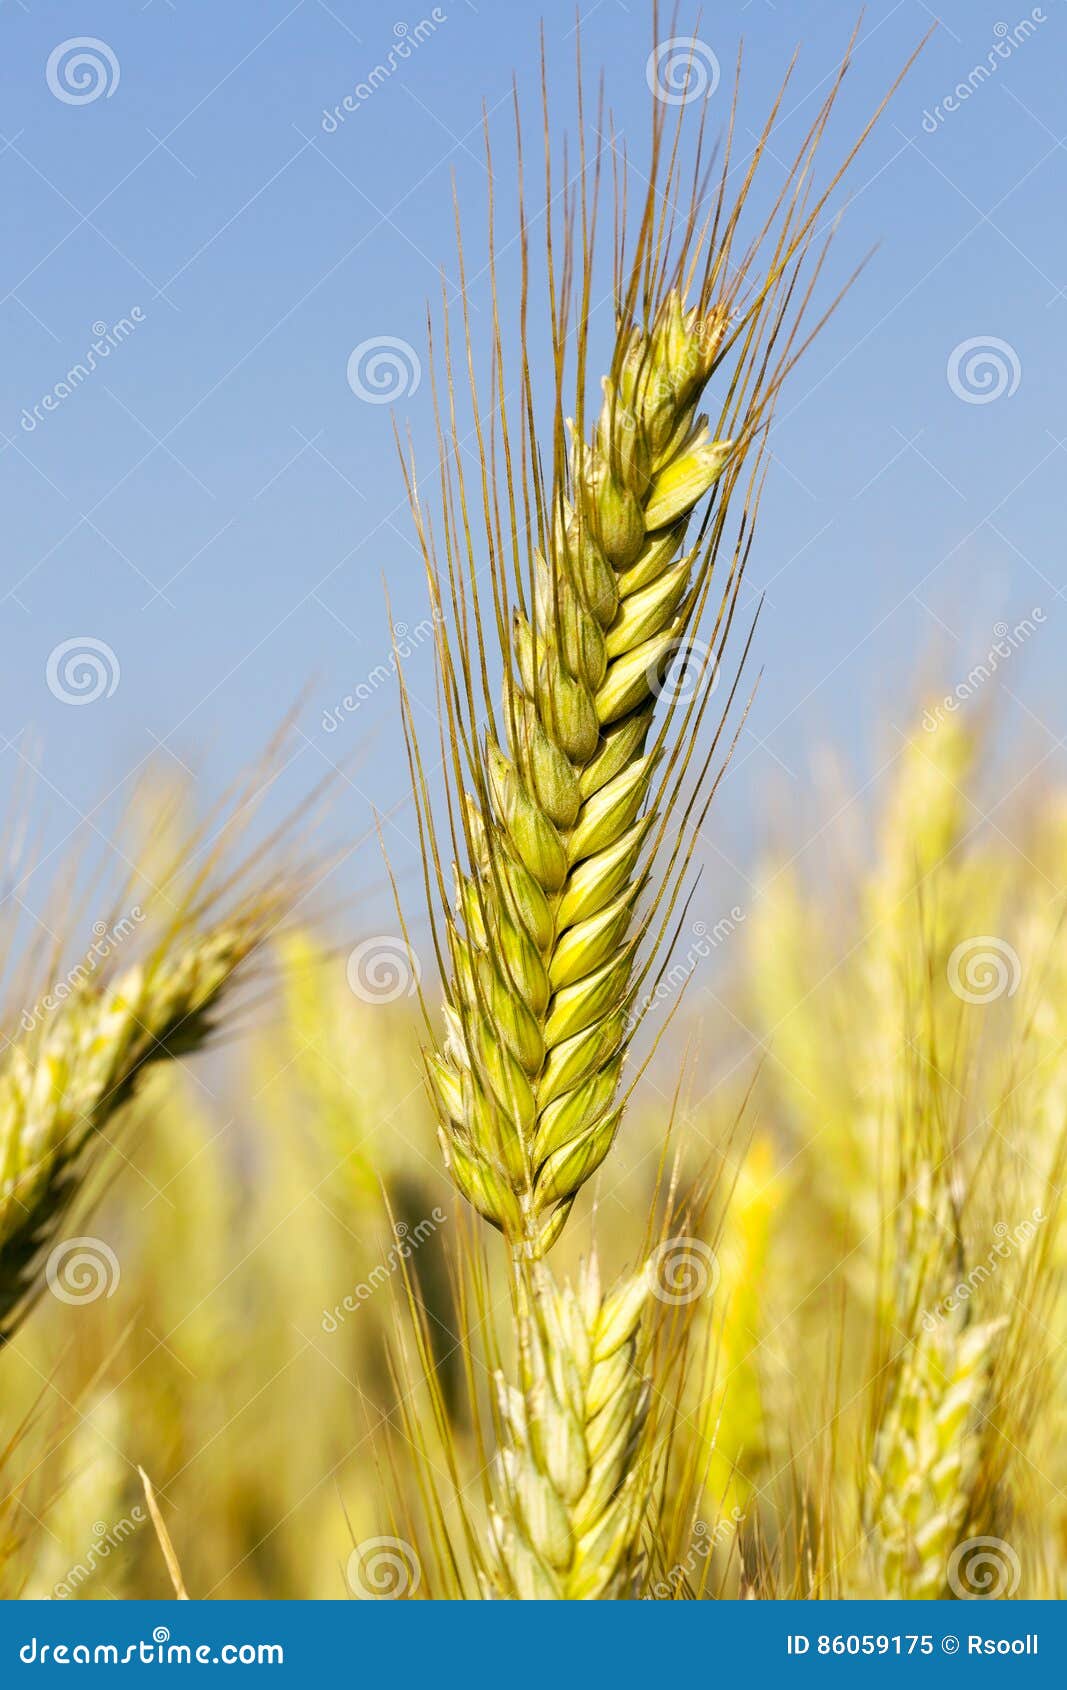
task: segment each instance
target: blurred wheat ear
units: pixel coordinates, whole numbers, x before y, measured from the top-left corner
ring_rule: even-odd
[[[282,827],[242,860],[237,848],[276,767],[278,740],[243,789],[202,828],[183,832],[173,811],[140,814],[142,864],[115,898],[110,917],[93,928],[106,936],[78,955],[77,946],[87,925],[68,908],[50,924],[59,936],[52,951],[24,962],[17,988],[8,990],[11,1030],[0,1061],[0,1347],[9,1341],[43,1287],[45,1263],[71,1208],[93,1195],[93,1185],[141,1077],[150,1066],[187,1057],[205,1046],[230,1008],[235,986],[263,944],[308,889],[311,877],[281,854],[288,828]],[[74,1292],[83,1266],[74,1254],[67,1269]]]

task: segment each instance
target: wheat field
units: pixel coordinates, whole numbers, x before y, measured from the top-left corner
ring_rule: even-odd
[[[996,725],[986,697],[960,706],[949,675],[918,686],[864,816],[825,778],[777,807],[755,790],[748,897],[725,914],[699,872],[758,675],[758,608],[742,590],[775,476],[772,418],[851,278],[836,272],[835,216],[880,107],[843,146],[832,122],[848,54],[789,159],[770,148],[785,84],[751,147],[707,133],[699,111],[652,99],[647,159],[586,165],[610,118],[584,72],[565,149],[554,105],[518,116],[514,170],[486,151],[488,246],[473,252],[459,204],[457,268],[490,275],[491,317],[446,298],[430,314],[435,439],[397,438],[433,632],[433,709],[392,654],[419,872],[384,867],[396,899],[391,933],[361,934],[314,895],[329,878],[312,802],[275,834],[245,836],[278,747],[218,824],[189,817],[189,793],[157,779],[129,816],[129,872],[86,950],[87,910],[57,894],[55,946],[14,946],[0,1058],[0,1591],[6,1598],[595,1599],[1061,1597],[1067,1594],[1063,1179],[1067,1140],[1066,793],[1019,785],[990,804]],[[518,243],[520,296],[497,297],[498,250]],[[606,279],[613,308],[606,340],[589,307]]]

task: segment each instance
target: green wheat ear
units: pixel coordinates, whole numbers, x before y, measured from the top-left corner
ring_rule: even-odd
[[[751,154],[735,162],[733,107],[719,174],[710,186],[701,163],[704,105],[691,184],[682,181],[678,137],[666,137],[664,105],[654,106],[647,191],[632,195],[628,161],[598,113],[598,154],[590,158],[580,108],[577,185],[554,194],[552,150],[546,145],[545,219],[553,394],[551,431],[541,439],[527,323],[530,280],[521,132],[518,137],[521,287],[516,342],[506,348],[498,307],[492,159],[490,155],[491,406],[479,397],[462,240],[458,246],[465,348],[455,357],[445,309],[443,380],[434,382],[441,483],[440,511],[433,522],[421,504],[413,463],[404,466],[434,614],[445,826],[439,829],[411,699],[401,672],[401,701],[435,953],[444,983],[443,1037],[428,1014],[427,1070],[446,1164],[457,1189],[505,1236],[518,1290],[519,1383],[499,1385],[497,1478],[488,1552],[471,1547],[487,1592],[523,1597],[618,1597],[634,1594],[655,1463],[643,1440],[648,1392],[641,1330],[650,1288],[648,1268],[604,1296],[592,1265],[576,1289],[556,1283],[542,1260],[560,1235],[579,1191],[609,1155],[625,1105],[624,1072],[642,1010],[641,984],[666,966],[678,900],[723,763],[715,764],[737,678],[716,722],[709,708],[736,610],[762,483],[767,428],[781,384],[807,343],[802,330],[821,259],[811,259],[818,220],[855,147],[821,196],[810,192],[811,170],[849,59],[847,55],[766,214],[746,214],[750,188],[777,121],[788,76]],[[588,426],[589,334],[597,296],[595,243],[604,153],[614,173],[614,344]],[[473,429],[460,420],[459,367],[468,380]],[[673,664],[690,671],[687,689],[664,689]],[[512,400],[506,372],[515,364],[519,398]],[[477,461],[477,486],[469,486],[466,453]]]
[[[511,427],[491,236],[493,407],[480,403],[464,290],[466,357],[480,463],[479,492],[468,489],[447,313],[444,392],[437,392],[443,495],[436,536],[406,469],[435,612],[442,758],[449,784],[447,841],[436,828],[409,695],[401,691],[437,954],[445,980],[445,1032],[427,1052],[446,1165],[459,1189],[525,1258],[540,1258],[558,1236],[579,1190],[608,1155],[624,1109],[623,1075],[640,1011],[640,983],[661,964],[677,897],[717,778],[712,769],[724,721],[701,742],[749,550],[769,418],[781,383],[795,359],[812,283],[807,263],[825,194],[808,204],[809,171],[836,93],[836,82],[804,140],[766,220],[741,248],[738,226],[782,96],[749,159],[735,165],[728,139],[717,185],[708,191],[698,160],[689,194],[682,192],[677,141],[666,145],[662,105],[654,111],[651,172],[626,265],[627,169],[615,147],[615,343],[593,426],[584,423],[600,160],[590,160],[580,132],[580,185],[555,230],[551,159],[546,159],[546,226],[555,398],[550,438],[538,441],[526,330],[527,218],[521,205],[523,287],[517,345],[521,427]],[[673,663],[688,669],[686,695],[661,696]],[[494,701],[495,650],[503,663],[501,704]]]
[[[695,411],[725,329],[719,313],[684,312],[675,291],[663,303],[651,333],[630,335],[616,385],[609,380],[593,447],[570,449],[568,497],[561,501],[547,558],[537,551],[532,612],[515,611],[505,750],[490,735],[484,748],[488,806],[471,806],[468,828],[478,844],[471,872],[458,874],[457,914],[447,925],[451,960],[447,1044],[430,1062],[443,1115],[442,1144],[456,1183],[487,1218],[540,1253],[558,1231],[574,1194],[607,1155],[621,1115],[617,1100],[628,1037],[626,1010],[635,969],[635,907],[648,877],[642,854],[656,819],[649,798],[661,752],[649,743],[657,694],[670,659],[687,644],[699,598],[692,551],[683,550],[686,522],[728,463],[730,443],[713,441]]]

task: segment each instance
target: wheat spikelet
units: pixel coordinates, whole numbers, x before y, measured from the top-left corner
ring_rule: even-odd
[[[491,1514],[491,1539],[495,1557],[493,1582],[499,1595],[524,1598],[604,1599],[631,1594],[638,1526],[646,1503],[647,1471],[638,1453],[649,1391],[640,1367],[638,1330],[650,1291],[647,1274],[626,1279],[604,1294],[595,1257],[583,1264],[577,1285],[558,1285],[543,1266],[536,1270],[520,1321],[521,1374],[518,1389],[498,1378],[502,1447],[497,1458],[500,1504]]]

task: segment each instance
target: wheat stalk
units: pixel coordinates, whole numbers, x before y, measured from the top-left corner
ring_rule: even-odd
[[[704,752],[699,747],[749,548],[765,431],[778,389],[793,360],[808,292],[800,283],[821,204],[805,206],[807,176],[836,88],[816,116],[762,232],[739,254],[738,225],[775,111],[729,203],[730,146],[717,189],[701,200],[699,173],[677,230],[660,205],[679,189],[676,154],[666,149],[661,115],[654,119],[651,178],[629,267],[616,263],[615,308],[618,332],[595,425],[585,439],[585,389],[596,209],[586,199],[590,166],[582,138],[581,250],[575,253],[574,207],[565,219],[560,283],[549,239],[556,403],[552,434],[543,452],[524,425],[521,441],[509,436],[505,391],[484,422],[471,391],[483,461],[484,542],[492,579],[492,610],[480,600],[478,552],[462,464],[451,367],[447,376],[451,429],[441,523],[446,555],[443,567],[412,478],[409,484],[434,604],[442,701],[443,757],[453,788],[448,825],[456,895],[450,900],[410,702],[401,691],[428,876],[441,894],[434,936],[446,983],[446,1036],[428,1055],[445,1157],[456,1186],[523,1256],[539,1258],[559,1235],[578,1191],[606,1157],[622,1116],[621,1077],[641,1008],[634,1001],[668,937],[671,913],[714,785],[710,769],[723,721]],[[692,698],[656,706],[671,661],[692,665]],[[505,664],[499,713],[489,691],[487,646],[495,629]],[[721,552],[730,558],[706,641],[697,641]],[[573,420],[565,418],[564,365],[572,352],[577,362]],[[699,408],[713,374],[722,388],[713,422]],[[523,411],[533,416],[534,393],[525,352],[521,376]],[[499,321],[494,322],[494,370],[505,366]],[[499,487],[488,478],[499,449],[507,467]],[[734,531],[726,523],[735,496],[743,507]],[[552,486],[543,484],[542,459],[553,464]],[[695,537],[687,525],[703,509]]]
[[[439,836],[409,695],[400,687],[437,955],[445,985],[445,1037],[434,1037],[426,1059],[445,1161],[457,1189],[505,1236],[517,1276],[523,1385],[506,1396],[495,1546],[511,1593],[618,1595],[625,1585],[649,1476],[641,1463],[620,1491],[622,1468],[596,1466],[598,1425],[612,1426],[612,1464],[639,1437],[641,1385],[635,1363],[644,1276],[616,1295],[634,1315],[624,1344],[599,1366],[600,1293],[560,1290],[539,1263],[560,1235],[578,1193],[607,1157],[624,1111],[623,1074],[641,1013],[640,986],[669,956],[672,916],[716,782],[713,763],[737,680],[707,745],[702,735],[735,613],[759,495],[767,425],[781,384],[794,362],[818,264],[806,265],[826,194],[809,196],[809,174],[841,79],[820,107],[765,221],[741,239],[742,216],[782,95],[747,162],[734,164],[732,119],[717,182],[710,190],[698,155],[687,193],[661,105],[653,114],[651,164],[628,260],[628,165],[615,148],[615,341],[594,422],[587,432],[586,390],[601,157],[591,161],[579,122],[579,183],[555,232],[551,156],[546,150],[546,251],[555,391],[551,437],[537,441],[535,390],[527,344],[528,250],[526,208],[520,203],[523,282],[519,345],[521,433],[510,427],[489,198],[494,408],[480,406],[465,291],[464,323],[491,605],[479,589],[480,550],[463,465],[450,330],[445,315],[445,425],[438,395],[443,560],[411,466],[406,473],[434,608],[442,748],[449,785],[447,840]],[[660,699],[673,662],[692,667],[692,697]],[[496,648],[504,669],[499,709],[489,680]],[[610,1393],[592,1407],[585,1393],[594,1374]],[[700,411],[713,376],[719,393],[713,414]],[[578,1476],[596,1471],[590,1500]],[[565,394],[571,359],[575,366],[572,405]],[[539,1413],[556,1416],[548,1440]]]
[[[608,1156],[625,1107],[624,1072],[643,1011],[640,986],[669,960],[676,906],[723,764],[713,769],[737,680],[708,736],[709,707],[736,612],[762,481],[766,432],[781,385],[806,343],[800,335],[821,260],[808,264],[819,218],[840,172],[821,196],[810,192],[811,170],[848,60],[847,54],[765,217],[741,235],[750,190],[778,116],[784,85],[748,160],[735,163],[733,111],[717,181],[703,175],[701,125],[688,188],[660,105],[653,114],[650,166],[629,253],[629,165],[598,113],[597,134],[615,172],[614,344],[590,428],[587,388],[602,154],[589,158],[579,85],[578,188],[564,188],[558,227],[551,152],[546,143],[546,252],[554,393],[552,432],[541,442],[527,334],[529,259],[520,132],[519,430],[511,426],[497,291],[492,158],[489,163],[492,411],[479,400],[462,241],[458,242],[466,360],[481,487],[468,491],[447,309],[443,393],[434,383],[443,492],[437,533],[421,502],[413,463],[405,470],[434,610],[442,763],[448,778],[447,829],[437,830],[429,778],[401,668],[401,698],[436,956],[444,982],[444,1037],[430,1027],[427,1067],[445,1162],[457,1188],[506,1238],[515,1278],[521,1386],[503,1397],[499,1501],[493,1519],[498,1581],[513,1594],[622,1594],[634,1565],[653,1464],[596,1468],[600,1424],[612,1426],[612,1462],[632,1458],[642,1430],[639,1323],[648,1269],[617,1294],[634,1317],[594,1406],[585,1394],[599,1365],[600,1324],[613,1300],[559,1288],[544,1266],[580,1191]],[[674,662],[691,669],[692,696],[660,696]],[[715,410],[700,410],[714,378]]]

